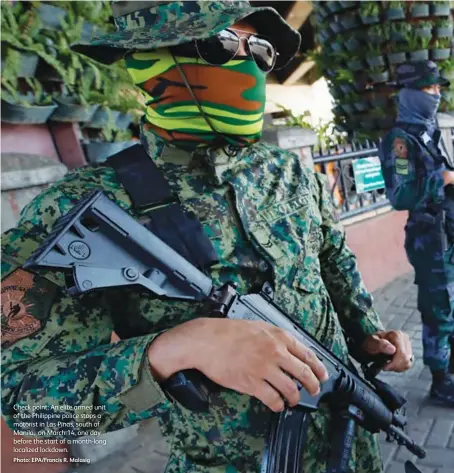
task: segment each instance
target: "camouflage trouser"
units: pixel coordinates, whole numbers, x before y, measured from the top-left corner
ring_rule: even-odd
[[[447,369],[449,365],[451,345],[450,340],[454,332],[454,248],[451,248],[443,254],[443,270],[446,277],[446,282],[440,285],[440,278],[441,274],[434,274],[433,278],[429,278],[424,282],[419,282],[418,287],[418,308],[421,313],[423,325],[423,350],[424,364],[428,366],[432,371],[437,370],[443,370]],[[425,269],[430,273],[430,268]]]

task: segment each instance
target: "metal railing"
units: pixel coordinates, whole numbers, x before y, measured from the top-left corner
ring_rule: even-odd
[[[316,170],[327,175],[330,185],[331,195],[337,214],[340,219],[346,219],[384,207],[388,206],[389,202],[386,196],[384,187],[370,191],[358,192],[353,167],[354,161],[360,159],[374,157],[378,158],[378,143],[367,141],[360,143],[353,141],[353,142],[335,146],[324,150],[319,145],[320,152],[313,151],[314,163]]]

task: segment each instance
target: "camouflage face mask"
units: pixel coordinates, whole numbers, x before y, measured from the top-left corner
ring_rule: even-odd
[[[249,145],[258,140],[262,132],[265,97],[266,74],[260,70],[252,58],[236,58],[219,67],[205,64],[199,57],[175,57],[182,69],[200,105],[217,132],[222,135],[225,144],[241,147]],[[215,146],[219,140],[219,135],[214,133],[191,96],[169,50],[163,48],[151,51],[128,53],[125,58],[127,69],[135,84],[146,94],[147,104],[144,129],[156,134],[170,144],[188,150],[193,150],[199,147]]]

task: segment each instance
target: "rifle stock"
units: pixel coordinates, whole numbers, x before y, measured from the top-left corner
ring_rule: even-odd
[[[405,446],[418,457],[423,458],[426,454],[403,430],[406,420],[402,410],[405,400],[389,386],[371,376],[367,381],[354,372],[305,330],[292,321],[273,301],[271,287],[266,284],[260,293],[241,295],[231,283],[217,288],[208,276],[195,267],[105,196],[101,191],[97,191],[82,200],[66,215],[59,220],[51,233],[25,264],[24,268],[47,267],[62,269],[72,274],[73,284],[67,289],[72,295],[85,293],[94,289],[130,285],[140,285],[160,297],[188,300],[207,301],[218,315],[233,319],[252,320],[261,320],[286,330],[315,352],[328,371],[329,380],[322,384],[319,396],[311,396],[299,385],[300,399],[298,406],[307,412],[317,410],[322,399],[335,406],[347,407],[349,417],[371,432],[384,431],[392,439]],[[209,408],[209,393],[213,384],[200,373],[192,371],[178,373],[165,382],[163,387],[184,406],[196,410],[203,410]]]

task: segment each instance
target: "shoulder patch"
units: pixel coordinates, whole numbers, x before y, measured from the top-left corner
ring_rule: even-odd
[[[407,140],[406,142],[405,138],[400,137],[396,137],[393,142],[393,150],[396,157],[402,159],[407,159],[408,155]]]
[[[22,269],[18,269],[11,274],[2,282],[1,295],[1,346],[8,346],[23,338],[31,335],[38,331],[42,328],[42,320],[46,318],[53,300],[53,296],[55,291],[55,285],[44,279],[40,279],[38,287],[35,283],[35,275]]]
[[[402,175],[408,175],[409,173],[409,164],[408,159],[400,158],[398,159],[396,159],[396,173]]]

